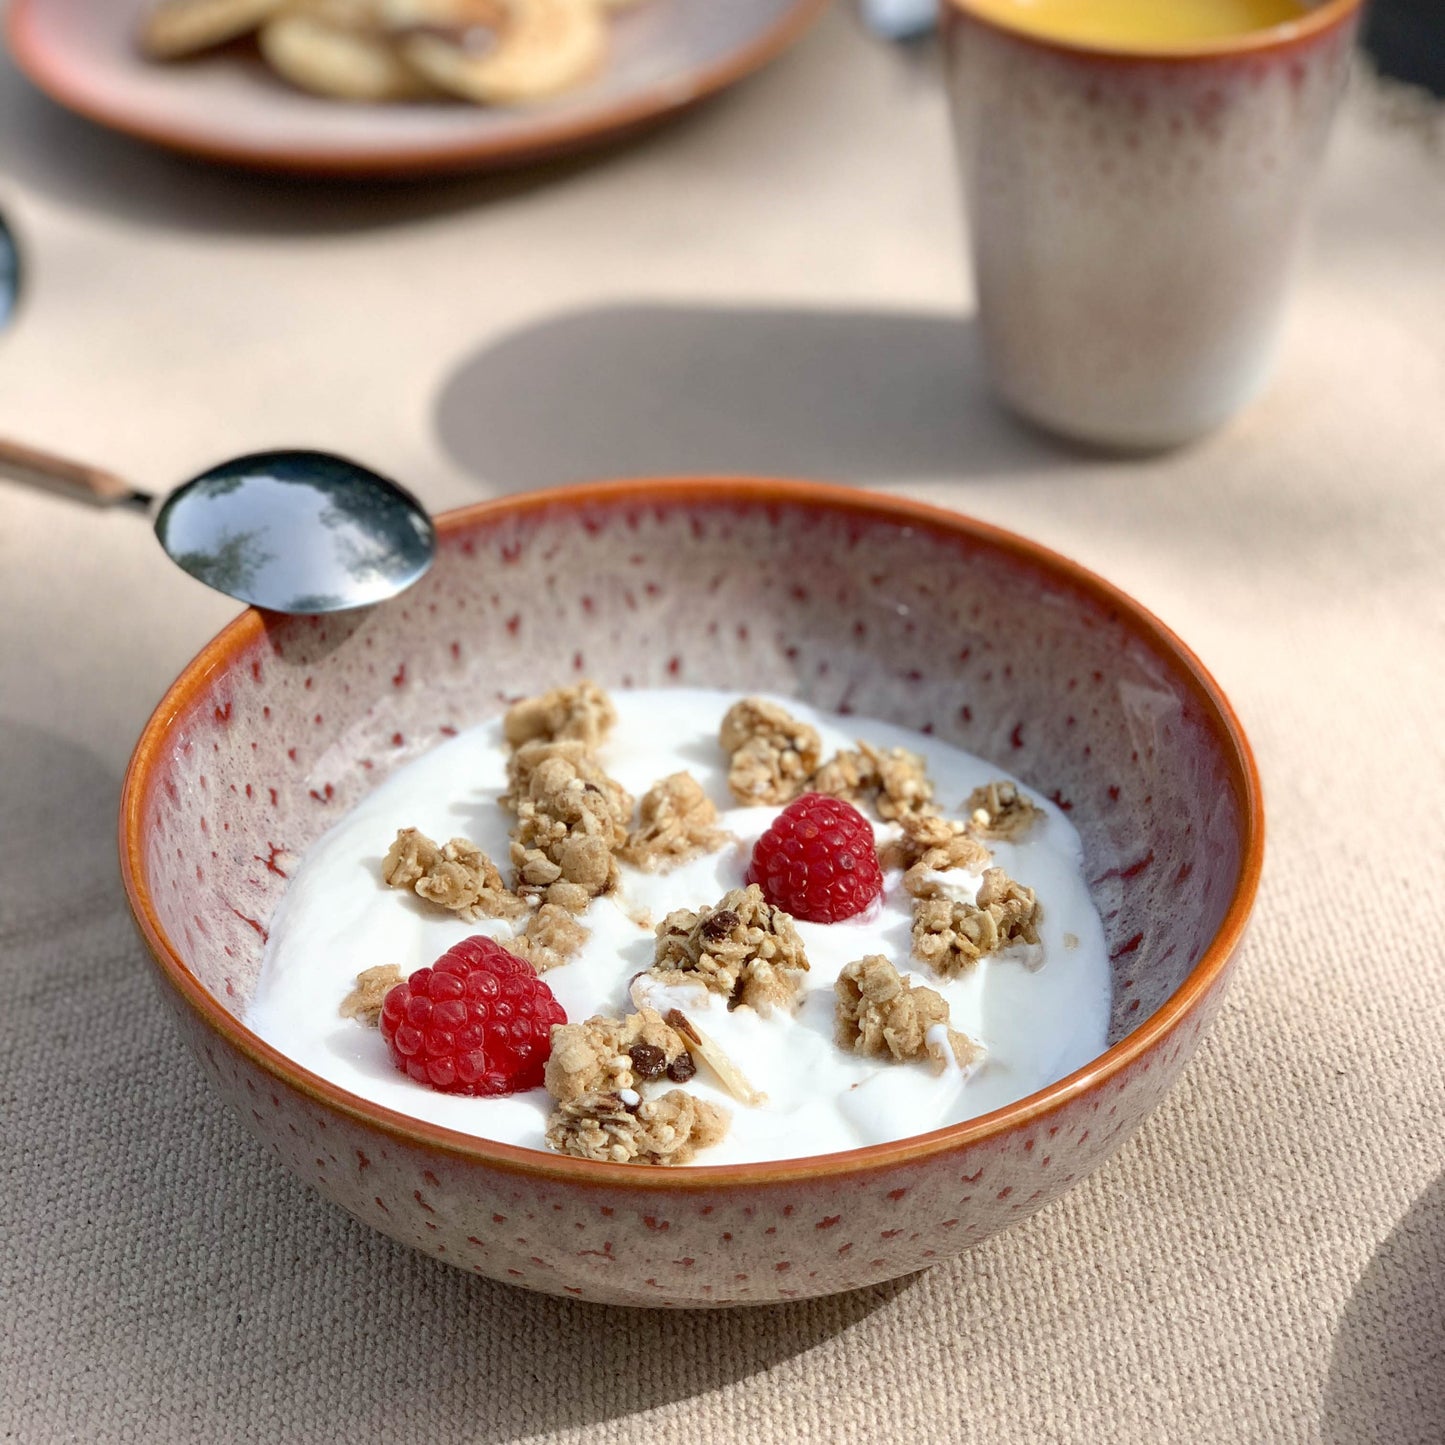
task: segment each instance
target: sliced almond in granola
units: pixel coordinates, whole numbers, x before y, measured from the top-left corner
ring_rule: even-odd
[[[756,1106],[766,1102],[766,1095],[754,1089],[721,1047],[707,1035],[681,1010],[673,1008],[665,1016],[665,1023],[685,1040],[693,1057],[707,1065],[728,1093],[745,1105]]]

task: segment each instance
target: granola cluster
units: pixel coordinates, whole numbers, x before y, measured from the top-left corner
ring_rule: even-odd
[[[754,697],[740,700],[724,715],[718,742],[730,759],[728,782],[733,795],[741,805],[786,804],[805,792],[819,792],[872,808],[883,820],[899,820],[929,809],[934,792],[922,757],[903,748],[881,749],[859,739],[855,749],[842,751],[822,763],[821,740],[815,729],[772,701]]]
[[[1033,828],[1042,811],[1011,782],[1000,780],[976,788],[966,801],[964,807],[969,816],[969,829],[978,837],[994,840],[1017,841]]]
[[[891,821],[909,818],[930,807],[933,795],[933,788],[923,758],[905,748],[880,749],[860,740],[856,749],[839,752],[818,770],[810,782],[811,790],[844,799],[855,804],[871,806],[882,819]]]
[[[681,771],[664,778],[645,793],[639,803],[639,825],[628,836],[618,855],[624,861],[648,870],[664,869],[721,847],[728,836],[717,824],[717,810],[701,786],[687,771]]]
[[[721,1141],[730,1125],[731,1112],[674,1087],[656,1098],[643,1095],[653,1084],[689,1082],[705,1062],[716,1082],[747,1106],[763,1102],[725,1053],[676,1008],[664,1015],[644,1004],[623,1019],[596,1016],[580,1024],[562,1024],[553,1028],[543,1084],[556,1102],[547,1122],[546,1139],[551,1148],[585,1158],[655,1165],[686,1163],[697,1150]]]
[[[589,934],[575,918],[594,897],[616,887],[616,855],[627,841],[634,800],[602,769],[593,752],[615,723],[616,711],[609,697],[594,683],[584,682],[517,703],[506,715],[502,731],[514,750],[508,764],[509,791],[501,801],[516,814],[509,851],[515,879],[510,889],[492,859],[468,839],[456,838],[441,846],[414,828],[400,829],[383,862],[383,880],[471,920],[492,916],[520,925],[507,947],[542,972],[573,957]]]
[[[613,890],[619,877],[615,853],[626,841],[633,805],[632,797],[604,772],[587,745],[576,740],[536,741],[523,744],[513,755],[509,767],[510,790],[504,800],[516,813],[510,853],[517,878],[517,892],[581,912],[593,897]]]
[[[505,944],[511,953],[529,961],[539,974],[566,962],[576,954],[589,936],[589,931],[567,908],[548,902],[542,904],[531,914],[523,931],[515,936]]]
[[[914,955],[947,977],[970,970],[982,956],[1016,944],[1037,944],[1041,909],[1034,891],[1012,880],[1002,868],[986,869],[974,903],[962,902],[943,896],[926,897],[916,900],[912,933]]]
[[[657,928],[655,958],[651,973],[662,981],[672,983],[700,982],[711,991],[725,996],[730,1009],[745,1005],[765,1014],[775,1005],[790,1005],[795,1001],[803,972],[809,969],[804,947],[790,915],[768,903],[757,884],[729,891],[716,905],[698,911],[683,909],[672,911]]]
[[[793,717],[781,706],[760,698],[745,698],[734,704],[724,716],[719,733],[720,746],[729,757],[728,787],[736,800],[745,806],[786,804],[804,792],[821,759],[821,740],[815,728]]]
[[[606,1162],[669,1166],[688,1163],[698,1151],[720,1142],[727,1132],[729,1111],[676,1088],[656,1099],[644,1101],[633,1091],[592,1092],[558,1105],[547,1119],[546,1143],[556,1151],[576,1157]]]
[[[854,749],[844,749],[822,763],[819,733],[777,704],[760,698],[745,698],[732,706],[721,722],[719,744],[730,759],[729,787],[740,804],[785,804],[807,791],[824,793],[873,810],[880,819],[908,825],[916,821],[945,824],[933,807],[934,790],[923,757],[903,747],[882,749],[860,739]],[[1000,779],[975,789],[964,804],[969,821],[947,827],[978,840],[1018,841],[1034,826],[1042,812],[1014,783]],[[952,862],[941,866],[968,866]]]
[[[404,980],[398,965],[388,964],[368,968],[357,975],[355,987],[344,999],[340,1007],[341,1017],[356,1019],[368,1027],[378,1027],[384,999],[392,988]]]
[[[527,903],[508,890],[493,861],[470,841],[459,836],[440,846],[416,828],[400,828],[383,861],[382,874],[387,885],[412,892],[471,921],[484,917],[512,919],[527,911]]]
[[[605,691],[590,680],[573,685],[555,688],[540,696],[523,700],[512,707],[505,716],[503,726],[506,742],[514,749],[533,741],[573,740],[592,750],[600,746],[616,724],[616,709]]]
[[[968,830],[968,825],[951,821],[935,813],[924,812],[901,819],[901,834],[880,849],[880,860],[885,867],[905,869],[904,887],[915,897],[928,896],[934,891],[932,875],[954,869],[978,873],[992,864],[993,856],[988,848],[976,840]]]
[[[951,1027],[948,1002],[935,990],[909,982],[883,955],[871,955],[844,966],[835,984],[836,1041],[841,1048],[863,1056],[889,1058],[901,1062],[930,1059],[936,1073],[944,1072],[949,1054],[965,1069],[983,1058],[982,1046],[965,1034]]]
[[[383,862],[384,881],[470,920],[489,917],[510,921],[515,931],[506,948],[542,972],[574,957],[589,935],[578,915],[619,882],[619,862],[660,872],[727,843],[714,802],[685,770],[658,780],[637,804],[600,763],[597,752],[617,722],[616,708],[601,687],[585,681],[520,701],[505,714],[502,731],[511,750],[504,806],[514,814],[510,845],[511,888],[492,859],[464,837],[440,845],[413,828],[400,829]],[[707,1078],[745,1106],[763,1101],[734,1061],[683,1012],[649,1005],[652,987],[698,983],[734,1008],[795,1008],[809,963],[793,918],[751,885],[729,891],[713,906],[672,911],[655,930],[654,962],[631,986],[634,1011],[621,1018],[599,1016],[554,1027],[544,1083],[555,1104],[545,1127],[548,1146],[575,1157],[650,1165],[684,1164],[727,1134],[730,1112],[679,1088],[704,1068]],[[912,955],[944,978],[965,972],[987,953],[1037,941],[1041,909],[1034,893],[996,866],[989,842],[1021,840],[1043,813],[1011,782],[998,781],[973,790],[960,823],[939,814],[923,758],[903,748],[880,749],[863,740],[823,762],[818,731],[764,698],[745,698],[728,709],[719,733],[732,796],[742,805],[784,805],[810,790],[844,799],[897,826],[879,851],[883,867],[903,870],[903,888],[913,898]],[[876,953],[847,964],[834,983],[837,1046],[856,1056],[968,1069],[984,1058],[983,1046],[951,1025],[948,1002],[938,991],[912,982],[892,961]],[[342,1015],[375,1025],[387,994],[403,977],[389,965],[364,971],[341,1006]]]
[[[545,1089],[560,1103],[572,1102],[584,1095],[634,1089],[665,1077],[675,1083],[685,1083],[696,1073],[696,1065],[682,1035],[654,1009],[644,1008],[620,1020],[596,1015],[583,1023],[561,1025],[553,1029],[550,1054],[545,1073]]]

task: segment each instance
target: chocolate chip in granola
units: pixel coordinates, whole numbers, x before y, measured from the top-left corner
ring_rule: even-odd
[[[663,1049],[646,1043],[637,1043],[628,1050],[633,1072],[640,1080],[650,1081],[661,1077],[667,1069],[667,1058]]]
[[[697,1066],[690,1052],[683,1050],[666,1068],[666,1072],[669,1079],[676,1083],[684,1083],[692,1079],[697,1071]]]
[[[740,923],[739,915],[731,909],[720,909],[704,919],[700,927],[701,937],[710,942],[716,942],[731,935]]]

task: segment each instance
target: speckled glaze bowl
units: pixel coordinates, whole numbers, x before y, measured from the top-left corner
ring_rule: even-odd
[[[468,1270],[539,1290],[613,1303],[688,1306],[761,1302],[840,1291],[902,1275],[954,1255],[1041,1208],[1102,1162],[1139,1124],[1184,1066],[1220,1001],[1256,890],[1264,841],[1258,777],[1237,720],[1203,667],[1156,619],[1100,579],[1032,543],[945,511],[850,489],[788,482],[690,479],[586,486],[483,504],[440,517],[437,565],[409,594],[366,612],[313,620],[244,613],[187,667],[144,729],[126,778],[119,826],[124,884],[163,990],[207,1076],[253,1132],[319,1191],[377,1229]],[[930,730],[1005,765],[1064,806],[1081,831],[1115,966],[1115,1003],[1108,1052],[1050,1088],[981,1118],[896,1143],[771,1164],[655,1169],[603,1164],[481,1141],[384,1110],[305,1071],[253,1035],[243,1024],[271,919],[300,853],[388,771],[523,694],[584,674],[613,687],[683,684],[765,689]]]
[[[948,90],[955,118],[983,343],[994,387],[1013,408],[1043,426],[1090,442],[1126,448],[1167,446],[1190,440],[1221,424],[1252,398],[1267,381],[1309,199],[1343,82],[1362,0],[1322,0],[1300,21],[1170,50],[1141,53],[1060,42],[1010,29],[982,0],[944,0],[942,10]]]

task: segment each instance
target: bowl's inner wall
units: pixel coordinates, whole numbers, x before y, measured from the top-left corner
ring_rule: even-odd
[[[255,984],[269,922],[300,854],[385,774],[448,735],[492,715],[519,696],[586,675],[608,686],[690,685],[790,693],[816,705],[926,729],[999,763],[1066,807],[1084,839],[1090,880],[1116,962],[1111,1043],[1145,1020],[1175,990],[1209,943],[1229,904],[1241,864],[1242,810],[1215,727],[1181,667],[1095,595],[1026,558],[964,534],[821,505],[678,500],[619,498],[491,516],[443,533],[434,571],[403,598],[361,614],[321,619],[269,619],[262,637],[212,674],[171,725],[146,798],[143,876],[167,936],[207,990],[240,1015]]]

